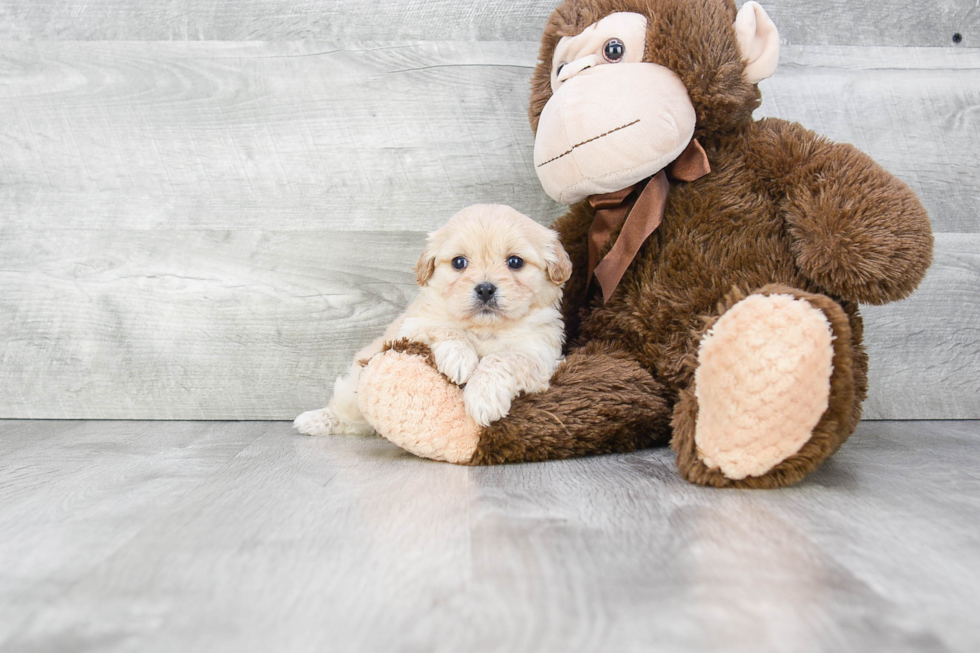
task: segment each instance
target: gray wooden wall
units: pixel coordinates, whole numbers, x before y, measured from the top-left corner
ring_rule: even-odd
[[[287,418],[326,401],[333,375],[414,295],[411,269],[426,233],[466,204],[506,202],[546,223],[562,210],[539,189],[531,164],[532,137],[525,117],[528,85],[541,29],[556,0],[170,0],[164,1],[0,0],[0,417],[67,418],[255,419]],[[973,0],[771,0],[765,2],[785,41],[781,68],[764,86],[761,114],[789,119],[864,149],[920,193],[937,231],[936,263],[917,295],[902,303],[866,310],[873,379],[866,415],[873,418],[980,418],[980,160],[980,15]]]

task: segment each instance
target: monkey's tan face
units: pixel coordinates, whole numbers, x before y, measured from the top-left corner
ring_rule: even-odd
[[[557,201],[571,205],[591,195],[618,191],[657,173],[682,153],[694,135],[696,113],[686,89],[675,73],[663,66],[643,61],[647,18],[637,13],[614,13],[593,24],[576,36],[562,38],[555,51],[551,74],[553,94],[541,113],[534,147],[534,161],[539,178],[546,192]]]
[[[432,301],[440,304],[448,317],[466,326],[505,326],[525,317],[534,310],[555,305],[560,298],[561,286],[570,273],[571,265],[554,232],[509,207],[482,205],[468,208],[456,215],[443,227],[432,234],[419,265],[420,281]]]

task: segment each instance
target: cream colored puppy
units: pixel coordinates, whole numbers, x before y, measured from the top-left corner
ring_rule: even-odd
[[[302,413],[293,423],[300,432],[312,435],[339,434],[368,434],[374,432],[358,408],[356,391],[362,362],[381,352],[384,342],[406,338],[430,346],[439,371],[464,388],[463,397],[468,414],[483,427],[507,415],[516,395],[546,391],[562,356],[564,329],[559,307],[563,284],[571,274],[571,263],[554,232],[507,206],[477,204],[453,216],[445,226],[431,234],[415,269],[420,294],[404,313],[389,326],[383,335],[358,353],[349,371],[335,381],[334,394],[326,408]]]

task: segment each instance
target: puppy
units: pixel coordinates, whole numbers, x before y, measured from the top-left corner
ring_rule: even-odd
[[[453,382],[464,386],[463,397],[467,412],[482,427],[506,416],[516,395],[545,391],[562,357],[564,327],[559,309],[563,284],[571,274],[571,263],[554,232],[509,207],[497,205],[476,205],[453,216],[446,225],[430,235],[414,271],[421,293],[405,312],[390,325],[382,336],[359,352],[348,372],[336,380],[329,407],[300,414],[293,423],[300,432],[311,435],[340,434],[369,434],[374,432],[357,407],[357,385],[363,362],[381,352],[385,342],[406,338],[430,346],[438,369]]]

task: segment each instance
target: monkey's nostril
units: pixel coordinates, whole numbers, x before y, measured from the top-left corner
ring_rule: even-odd
[[[494,297],[496,290],[496,286],[491,283],[481,283],[475,287],[475,293],[482,302],[487,303]]]
[[[593,67],[599,63],[599,59],[597,55],[590,55],[576,59],[571,62],[562,65],[560,71],[557,72],[558,81],[563,82],[588,69]]]

